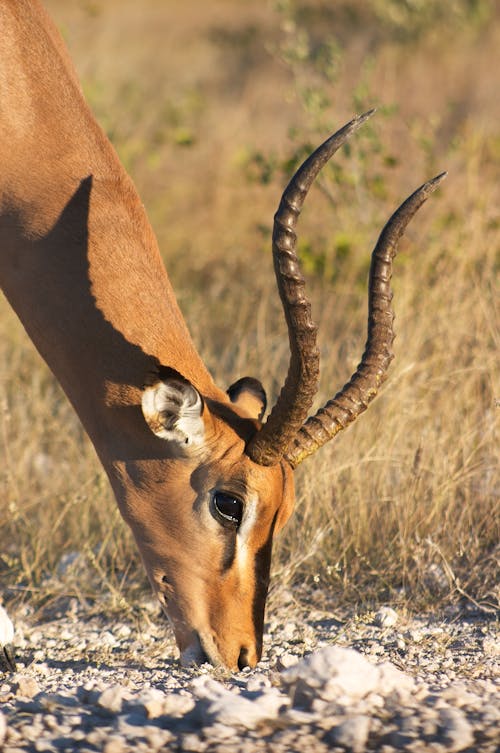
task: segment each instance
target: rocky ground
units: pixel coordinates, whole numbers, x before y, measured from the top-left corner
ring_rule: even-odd
[[[188,670],[177,665],[175,645],[152,605],[149,619],[137,621],[90,615],[75,603],[59,617],[40,621],[28,613],[16,615],[18,672],[0,677],[0,748],[7,753],[26,751],[174,751],[245,753],[255,751],[352,751],[400,751],[479,751],[494,753],[500,746],[500,640],[496,618],[471,609],[465,611],[451,610],[445,615],[410,618],[389,608],[358,616],[300,607],[292,601],[272,610],[267,628],[265,657],[255,670],[230,675],[207,666]]]

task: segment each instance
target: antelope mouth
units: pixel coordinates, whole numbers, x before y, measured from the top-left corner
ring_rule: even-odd
[[[208,663],[216,667],[225,665],[213,640],[210,636],[202,636],[199,632],[194,632],[194,641],[180,653],[180,662],[183,667],[189,667],[198,666],[205,663]]]

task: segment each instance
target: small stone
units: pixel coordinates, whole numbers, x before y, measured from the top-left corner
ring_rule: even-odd
[[[265,689],[271,687],[271,683],[268,677],[262,673],[257,673],[249,678],[246,687],[247,691],[253,693],[257,693],[265,691]]]
[[[288,652],[284,652],[278,659],[277,666],[278,670],[284,670],[296,665],[300,659],[298,657]]]
[[[40,691],[40,688],[37,682],[33,677],[21,675],[17,678],[17,682],[14,684],[13,688],[17,696],[30,699],[37,695]]]
[[[50,730],[56,730],[58,727],[58,721],[55,715],[49,713],[44,715],[43,719],[43,723],[46,728]]]
[[[424,637],[423,631],[418,629],[410,629],[404,633],[404,638],[409,642],[416,644],[420,643]]]
[[[396,646],[399,652],[405,652],[406,650],[406,645],[405,641],[402,636],[398,636],[396,640]]]
[[[169,730],[163,729],[151,725],[147,725],[142,728],[142,734],[146,739],[148,746],[148,752],[154,750],[158,750],[163,747],[164,747],[174,739],[173,733]]]
[[[483,640],[483,649],[484,653],[488,656],[496,657],[500,656],[500,641],[494,637],[485,637]]]
[[[101,647],[102,646],[110,646],[112,647],[116,645],[117,641],[114,635],[109,631],[104,631],[100,636]]]
[[[186,751],[190,753],[203,753],[206,747],[206,743],[201,740],[195,733],[184,734],[181,744],[181,750]]]
[[[163,714],[176,718],[182,717],[192,711],[195,706],[195,700],[189,695],[183,695],[176,693],[172,693],[164,696],[163,709]]]
[[[429,738],[434,738],[436,734],[437,728],[437,719],[429,718],[422,721],[421,726],[421,733],[424,737]]]
[[[51,752],[55,749],[52,740],[49,738],[41,738],[34,741],[34,746],[35,750],[39,753]]]
[[[111,735],[106,741],[102,749],[104,753],[124,753],[128,748],[125,739],[117,735]]]
[[[442,692],[442,698],[454,707],[460,707],[465,706],[469,709],[480,709],[484,704],[484,700],[469,691],[464,682],[455,682]]]
[[[38,740],[44,732],[43,726],[40,722],[40,715],[37,714],[31,717],[31,723],[23,724],[20,728],[23,738],[30,742],[34,742]]]
[[[121,712],[125,693],[125,689],[120,685],[113,685],[102,691],[97,699],[97,705],[104,710],[112,714],[117,714]]]
[[[386,696],[395,692],[398,696],[407,695],[413,692],[415,687],[415,682],[412,677],[404,673],[389,662],[384,662],[378,665],[379,675],[379,692]]]
[[[315,652],[299,662],[294,666],[282,673],[282,682],[291,694],[294,705],[308,708],[313,698],[319,695],[326,700],[334,700],[343,694],[356,699],[361,698],[375,690],[378,684],[379,670],[355,650],[336,646],[329,646]]]
[[[464,750],[474,743],[473,729],[462,711],[456,708],[450,707],[439,709],[439,722],[442,733],[442,740],[448,752],[453,753]]]
[[[38,675],[41,675],[46,676],[52,674],[53,670],[50,668],[46,662],[39,662],[41,663],[37,663],[36,670]]]
[[[118,638],[124,639],[129,637],[130,636],[132,632],[131,628],[127,625],[126,624],[122,624],[116,628],[115,632]]]
[[[154,688],[151,688],[141,693],[138,699],[140,706],[144,708],[145,713],[148,718],[153,719],[158,717],[164,714],[165,696],[162,692]]]
[[[94,746],[99,749],[101,749],[107,736],[105,728],[101,727],[97,727],[92,730],[88,732],[85,739],[87,743]]]
[[[277,717],[281,709],[289,702],[287,697],[282,695],[276,688],[266,689],[264,693],[256,699],[252,701],[226,689],[222,684],[206,676],[200,676],[193,681],[192,685],[194,693],[202,701],[198,705],[198,709],[204,720],[210,723],[216,722],[228,726],[244,727],[248,729],[253,729],[262,722]]]
[[[374,616],[373,621],[375,625],[381,628],[388,628],[392,627],[396,625],[399,619],[397,612],[393,609],[386,606],[381,606],[377,611]]]
[[[370,720],[367,716],[361,715],[356,715],[347,719],[331,729],[326,736],[329,742],[346,748],[353,753],[361,753],[365,750],[369,732]]]
[[[297,625],[292,622],[287,622],[284,626],[282,632],[282,640],[287,641],[293,640],[295,638],[297,630]]]

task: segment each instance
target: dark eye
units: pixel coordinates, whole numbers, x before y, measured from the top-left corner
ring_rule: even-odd
[[[243,514],[243,504],[241,500],[230,494],[222,492],[215,492],[213,498],[213,507],[216,519],[223,525],[238,528],[241,522]]]

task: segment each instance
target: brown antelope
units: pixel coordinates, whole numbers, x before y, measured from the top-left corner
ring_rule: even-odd
[[[374,250],[369,285],[368,339],[362,360],[349,383],[314,416],[306,419],[318,385],[319,359],[316,335],[295,250],[295,226],[306,195],[319,170],[371,113],[355,118],[317,149],[297,171],[284,193],[274,221],[273,244],[274,266],[289,333],[291,356],[284,387],[265,422],[266,393],[257,380],[243,377],[225,391],[216,386],[193,345],[160,257],[155,237],[135,188],[87,106],[63,41],[38,0],[0,0],[0,251],[0,273],[3,290],[37,348],[61,384],[92,441],[109,478],[123,518],[133,531],[150,583],[172,625],[183,663],[208,661],[234,669],[254,666],[261,656],[265,600],[268,589],[272,542],[293,511],[294,497],[293,469],[363,412],[379,388],[392,357],[391,267],[397,243],[411,217],[436,187],[442,175],[420,187],[390,218]],[[12,641],[12,631],[4,615],[0,639]]]

